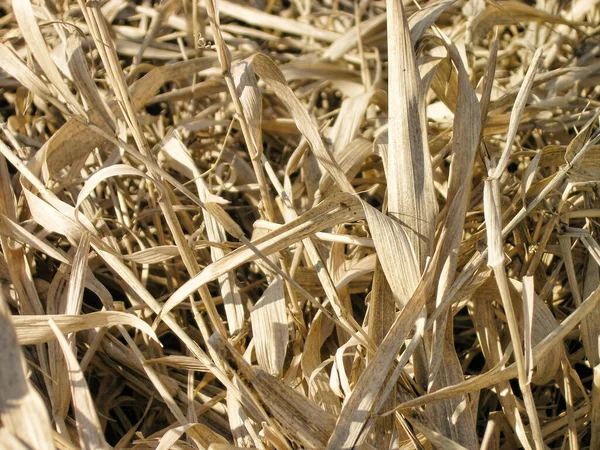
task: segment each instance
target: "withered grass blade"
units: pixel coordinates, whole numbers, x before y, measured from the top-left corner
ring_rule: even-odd
[[[260,368],[275,376],[282,374],[289,337],[286,310],[286,302],[283,281],[276,277],[267,288],[263,295],[253,307],[250,316],[252,323],[257,360]]]
[[[390,113],[389,117],[387,170],[388,186],[388,206],[389,214],[404,226],[417,258],[419,270],[423,269],[427,257],[431,255],[438,211],[434,190],[431,161],[427,136],[427,124],[425,114],[425,102],[421,95],[420,78],[416,63],[413,45],[404,9],[400,1],[388,0],[387,4],[389,78],[388,83],[388,106]]]
[[[101,311],[82,315],[45,315],[41,316],[35,315],[15,316],[13,320],[16,333],[18,338],[22,345],[27,345],[46,342],[53,339],[53,333],[48,323],[48,319],[53,319],[55,326],[64,334],[101,327],[107,327],[119,325],[125,325],[132,326],[141,330],[156,341],[158,341],[158,337],[148,324],[135,316],[127,313],[114,311]]]
[[[519,123],[529,97],[534,78],[539,65],[540,65],[543,52],[539,48],[534,55],[525,78],[517,96],[511,115],[508,129],[507,138],[501,157],[492,175],[498,178],[506,168],[515,136],[517,132]]]
[[[439,259],[437,296],[436,305],[441,304],[444,297],[450,289],[455,277],[458,255],[456,249],[460,247],[471,190],[471,182],[475,157],[481,136],[479,124],[481,120],[480,104],[470,83],[466,61],[458,48],[447,42],[446,47],[450,57],[458,71],[458,96],[455,101],[454,121],[452,141],[452,153],[453,157],[448,180],[446,217],[443,223],[438,244]],[[453,326],[448,321],[447,312],[436,323],[432,339],[431,362],[428,375],[429,381],[428,391],[432,392],[448,383],[458,383],[464,379],[457,354],[453,347]],[[477,446],[477,440],[474,418],[467,404],[470,397],[466,396],[455,400],[432,405],[427,412],[429,418],[456,441],[470,448]],[[449,414],[455,414],[451,425],[443,419]],[[487,74],[493,78],[493,69]]]

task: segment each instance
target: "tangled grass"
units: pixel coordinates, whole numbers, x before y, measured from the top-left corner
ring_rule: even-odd
[[[0,2],[0,443],[6,449],[329,449],[559,449],[600,448],[600,294],[598,101],[600,13],[597,0],[445,0],[428,2],[351,0],[252,0],[72,1],[15,0]]]

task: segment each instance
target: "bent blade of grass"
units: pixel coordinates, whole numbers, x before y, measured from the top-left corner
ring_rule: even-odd
[[[327,42],[333,42],[339,37],[338,33],[313,27],[307,24],[275,15],[266,13],[255,8],[245,6],[226,0],[220,0],[220,7],[222,14],[228,16],[257,27],[272,29],[300,36],[309,36]]]
[[[280,70],[268,56],[261,54],[256,54],[251,59],[254,70],[259,76],[275,93],[278,97],[285,105],[300,131],[310,144],[311,149],[319,162],[332,177],[342,192],[354,193],[354,189],[337,163],[334,159],[330,152],[326,149],[320,136],[316,125],[302,104],[288,85]]]
[[[29,205],[33,219],[40,225],[49,231],[63,235],[73,243],[79,242],[82,235],[82,231],[77,225],[75,221],[63,214],[47,202],[29,191],[28,189],[24,189],[25,196]],[[80,219],[84,216],[80,213],[79,217]]]
[[[565,19],[557,14],[551,14],[541,9],[535,8],[527,4],[511,0],[502,2],[486,2],[486,8],[481,11],[474,19],[470,25],[473,30],[474,36],[479,37],[485,35],[490,29],[496,25],[524,25],[524,22],[537,22],[573,25],[573,22]]]
[[[75,205],[75,209],[78,210],[81,205],[87,198],[97,187],[102,182],[112,177],[123,176],[138,176],[143,178],[153,184],[155,180],[137,168],[124,164],[116,164],[101,169],[96,172],[86,180],[83,187],[77,196],[77,200]],[[161,186],[157,184],[157,188]]]
[[[412,42],[416,43],[427,29],[434,24],[434,23],[440,16],[443,13],[450,7],[456,3],[456,0],[443,0],[419,9],[408,19],[408,23],[410,30]]]
[[[87,314],[73,315],[64,314],[60,315],[22,315],[13,317],[13,321],[17,336],[21,345],[29,345],[48,342],[55,338],[52,330],[48,324],[48,320],[52,319],[55,325],[65,334],[96,328],[124,325],[131,326],[142,331],[158,343],[158,338],[152,328],[145,322],[132,314],[114,311],[102,311]]]

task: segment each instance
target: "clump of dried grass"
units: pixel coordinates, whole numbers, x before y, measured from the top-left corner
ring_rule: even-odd
[[[376,448],[600,448],[600,408],[598,190],[599,165],[596,93],[598,7],[587,0],[536,2],[467,0],[420,3],[371,1],[254,2],[166,0],[161,2],[16,0],[0,3],[0,194],[0,442],[7,448],[190,448],[209,449]]]

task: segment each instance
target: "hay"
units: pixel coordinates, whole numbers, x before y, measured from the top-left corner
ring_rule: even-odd
[[[434,2],[257,0],[67,1],[15,0],[0,2],[0,441],[5,448],[268,449],[600,448],[600,345],[599,146],[597,0],[554,1],[444,0]]]

